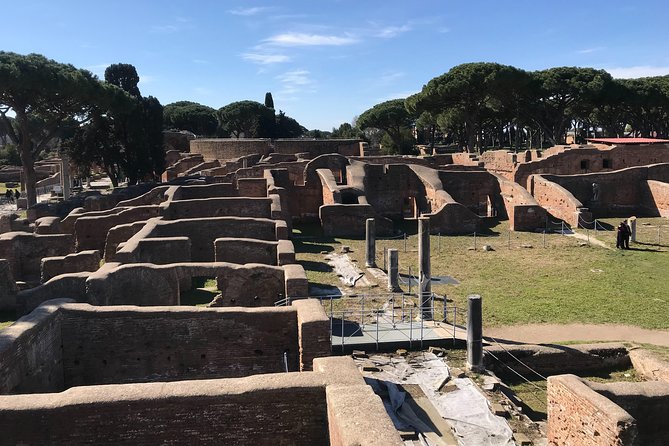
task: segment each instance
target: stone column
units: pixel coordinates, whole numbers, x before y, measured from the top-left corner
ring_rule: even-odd
[[[631,230],[631,236],[630,240],[636,243],[636,236],[637,222],[637,218],[634,216],[627,219],[627,223],[629,226]]]
[[[376,267],[375,258],[376,253],[375,244],[375,221],[372,217],[366,220],[366,267]]]
[[[399,280],[399,253],[397,249],[388,249],[388,290],[392,292],[396,292],[400,291]]]
[[[468,295],[468,302],[467,335],[467,361],[466,365],[468,369],[475,372],[479,372],[483,370],[482,353],[482,303],[480,295]]]
[[[421,317],[425,320],[432,320],[432,303],[431,280],[430,255],[430,222],[429,217],[420,217],[418,220],[418,255],[419,269],[418,273],[419,287],[419,299],[421,303]]]
[[[61,179],[62,185],[63,199],[67,200],[70,196],[70,179],[69,158],[67,154],[63,152],[61,155]]]

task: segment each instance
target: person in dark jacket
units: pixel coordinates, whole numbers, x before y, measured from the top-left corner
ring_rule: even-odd
[[[624,221],[619,224],[617,228],[616,244],[616,248],[621,249],[629,249],[625,247],[625,240],[629,238],[629,234],[628,227]]]

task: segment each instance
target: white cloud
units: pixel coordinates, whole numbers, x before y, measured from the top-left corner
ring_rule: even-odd
[[[349,45],[358,42],[358,39],[349,35],[342,36],[315,34],[288,32],[289,33],[278,34],[267,39],[263,42],[270,44],[280,46],[336,46]]]
[[[630,67],[603,68],[615,78],[635,78],[659,76],[669,75],[669,66],[634,66]]]
[[[582,54],[590,54],[596,52],[601,51],[605,49],[605,47],[591,47],[593,48],[588,48],[575,51],[577,52],[575,53]]]
[[[281,93],[284,96],[289,96],[301,92],[315,92],[315,83],[310,77],[309,79],[310,72],[302,69],[289,71],[276,77],[276,79],[280,81],[283,86]]]
[[[412,29],[410,25],[406,24],[401,26],[389,26],[382,28],[375,33],[375,37],[386,38],[391,38],[395,37],[400,34],[410,31]]]
[[[262,65],[265,65],[277,63],[282,63],[290,61],[290,57],[286,55],[280,54],[268,54],[250,53],[246,53],[242,55],[243,59],[248,61]]]
[[[227,11],[231,14],[241,16],[252,16],[267,10],[270,8],[264,7],[257,7],[243,8],[239,7],[241,8],[237,8]]]

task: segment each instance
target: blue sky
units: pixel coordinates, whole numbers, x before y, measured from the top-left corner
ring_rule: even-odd
[[[154,95],[164,104],[180,100],[191,100],[217,108],[234,101],[249,99],[263,102],[265,93],[271,90],[276,106],[307,127],[328,130],[352,119],[376,103],[413,94],[434,77],[461,63],[481,61],[499,62],[530,70],[559,66],[590,66],[609,70],[616,78],[669,74],[669,28],[666,24],[669,6],[667,0],[587,0],[573,1],[523,0],[413,1],[403,0],[369,1],[337,0],[285,1],[281,2],[136,0],[132,1],[23,1],[11,1],[3,5],[2,50],[23,53],[33,52],[90,70],[102,77],[105,67],[113,63],[132,63],[139,70],[142,95]]]

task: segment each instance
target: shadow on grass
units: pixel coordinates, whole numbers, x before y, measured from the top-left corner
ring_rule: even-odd
[[[305,270],[321,272],[329,272],[334,271],[332,267],[326,263],[306,260],[301,260],[297,262],[302,265]]]
[[[309,253],[334,252],[334,247],[320,243],[326,243],[339,244],[333,238],[332,241],[324,240],[315,240],[312,242],[297,239],[293,239],[293,243],[295,248],[295,253]]]
[[[180,297],[180,301],[182,306],[203,306],[209,304],[215,297],[219,293],[216,291],[208,290],[200,288],[196,288],[182,293]]]

